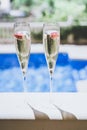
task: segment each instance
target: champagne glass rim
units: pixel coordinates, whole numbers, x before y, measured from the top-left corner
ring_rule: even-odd
[[[19,25],[30,25],[30,23],[26,21],[16,21],[14,24],[14,26]]]
[[[43,26],[47,25],[48,26],[55,26],[55,25],[59,26],[59,22],[45,22],[44,21]]]
[[[16,21],[14,24],[14,32],[18,31],[21,27],[23,29],[21,30],[26,30],[27,29],[27,31],[29,27],[30,29],[30,23],[26,21]],[[26,26],[26,29],[25,28]]]

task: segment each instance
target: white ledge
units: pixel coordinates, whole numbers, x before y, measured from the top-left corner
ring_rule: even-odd
[[[52,120],[63,120],[62,114],[60,110],[60,109],[64,111],[66,116],[64,120],[70,119],[74,119],[74,117],[78,120],[87,120],[87,94],[85,93],[52,93],[52,95],[51,95],[48,93],[0,93],[0,119],[26,119],[33,120],[42,118],[42,119],[46,117],[47,119]],[[68,113],[70,115],[67,115],[67,111]],[[72,115],[71,116],[71,117],[68,116]],[[39,112],[34,112],[37,111]],[[44,114],[46,115],[43,115]]]
[[[87,46],[83,45],[85,46],[71,45],[60,45],[59,50],[59,52],[63,52],[68,53],[69,57],[69,58],[74,59],[78,59],[87,60]],[[0,53],[16,53],[15,44],[9,44],[7,45],[3,44],[5,45],[0,45]],[[31,44],[31,53],[43,53],[44,52],[43,47],[43,45],[41,44]]]

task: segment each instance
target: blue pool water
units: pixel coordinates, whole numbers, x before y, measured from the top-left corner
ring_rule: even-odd
[[[53,84],[53,91],[58,92],[77,92],[76,87],[76,82],[79,80],[87,79],[87,61],[85,60],[75,60],[69,59],[68,54],[66,53],[59,53],[54,73]],[[23,92],[23,77],[20,69],[18,60],[16,54],[0,54],[0,92]],[[27,77],[26,81],[27,91],[32,92],[48,92],[49,90],[49,75],[46,62],[45,57],[43,53],[38,54],[32,53],[30,56],[29,64],[28,66]]]

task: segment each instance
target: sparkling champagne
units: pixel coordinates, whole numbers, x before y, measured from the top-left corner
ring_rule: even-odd
[[[50,31],[46,31],[43,36],[43,41],[45,50],[45,54],[48,66],[50,74],[52,75],[54,71],[56,60],[58,55],[59,45],[60,41],[59,40],[59,36],[58,31],[54,30],[48,30]]]
[[[28,60],[30,52],[30,42],[31,44],[30,38],[30,34],[26,31],[20,31],[22,32],[17,32],[13,35],[15,36],[16,50],[20,65],[23,73],[25,79],[25,76],[28,64]]]

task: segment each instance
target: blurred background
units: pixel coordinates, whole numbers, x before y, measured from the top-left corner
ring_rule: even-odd
[[[0,41],[1,45],[3,43],[9,44],[7,43],[13,43],[13,39],[12,37],[13,32],[12,27],[13,29],[13,23],[18,20],[25,20],[30,22],[34,22],[34,24],[32,24],[32,43],[42,43],[42,24],[40,24],[47,21],[58,22],[59,22],[61,29],[61,44],[73,44],[82,45],[87,44],[87,0],[54,0],[43,0],[45,1],[39,0],[0,0]]]
[[[60,51],[64,53],[62,53],[58,55],[58,59],[55,73],[54,78],[54,91],[63,92],[72,92],[83,91],[87,92],[87,45],[87,0],[0,0],[0,75],[1,73],[0,80],[0,92],[18,92],[23,91],[22,87],[22,77],[17,58],[14,52],[14,38],[13,36],[14,32],[13,28],[14,22],[19,21],[25,21],[30,22],[31,26],[31,36],[32,36],[31,40],[33,45],[31,46],[37,51],[38,49],[41,53],[42,51],[42,31],[43,23],[46,22],[59,22],[60,28]],[[27,81],[28,90],[31,91],[41,91],[46,92],[44,91],[49,91],[49,76],[48,74],[46,61],[44,55],[45,54],[36,53],[35,55],[31,53],[29,64],[28,76]],[[68,52],[66,53],[63,52]],[[45,81],[44,79],[45,76]]]

